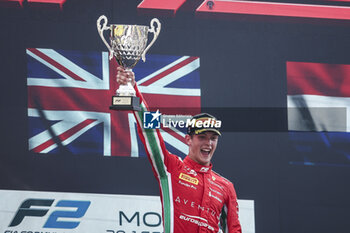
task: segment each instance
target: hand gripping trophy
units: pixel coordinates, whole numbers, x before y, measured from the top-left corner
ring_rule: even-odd
[[[97,30],[102,40],[108,48],[110,54],[109,57],[110,60],[115,57],[119,65],[124,67],[127,70],[131,70],[142,57],[144,63],[146,59],[145,57],[146,53],[158,37],[161,27],[159,20],[155,18],[151,20],[150,27],[138,25],[124,25],[112,24],[107,27],[107,17],[103,15],[97,19]],[[112,104],[109,109],[122,110],[133,110],[140,111],[139,100],[131,83],[130,82],[126,85],[120,85],[118,90],[116,92],[116,96],[112,96]],[[111,31],[110,38],[110,44],[108,44],[104,37],[103,33],[106,29]],[[147,47],[148,32],[154,33],[153,39]],[[101,27],[101,21],[104,21],[102,25]],[[156,24],[156,27],[153,25]]]

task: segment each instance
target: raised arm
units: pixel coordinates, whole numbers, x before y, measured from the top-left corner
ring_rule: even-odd
[[[137,95],[140,99],[141,112],[134,111],[134,115],[136,119],[137,123],[138,131],[140,137],[145,147],[146,152],[149,159],[151,163],[154,174],[157,179],[159,183],[163,208],[163,221],[165,232],[170,232],[171,226],[171,222],[173,211],[171,211],[173,208],[172,198],[172,194],[170,189],[171,185],[171,176],[168,171],[172,166],[176,166],[179,162],[178,156],[171,155],[166,149],[165,144],[161,135],[159,129],[143,129],[143,124],[144,112],[148,110],[147,104],[141,93],[138,89],[136,84],[135,79],[134,73],[130,71],[126,71],[122,68],[118,66],[117,81],[120,84],[126,84],[126,82],[130,81],[134,87]]]
[[[138,89],[135,80],[134,72],[126,70],[121,67],[117,67],[117,82],[120,84],[125,84],[129,81],[133,85],[137,96],[140,100],[141,111],[135,111],[133,112],[136,119],[138,130],[139,135],[145,147],[146,152],[151,162],[156,176],[161,177],[166,177],[166,167],[169,153],[166,149],[165,144],[161,135],[159,129],[144,129],[143,124],[144,112],[148,111],[148,106],[140,91]]]

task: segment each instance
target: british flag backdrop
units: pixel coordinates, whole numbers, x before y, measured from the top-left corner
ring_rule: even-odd
[[[109,110],[111,99],[118,87],[115,81],[117,64],[115,59],[109,60],[107,52],[87,52],[32,48],[27,48],[27,70],[29,138],[28,136],[29,151],[48,154],[54,153],[91,154],[110,156],[146,156],[137,135],[136,122],[131,112]],[[148,55],[145,63],[139,62],[133,70],[139,87],[150,107],[157,108],[164,114],[171,109],[176,109],[182,113],[196,113],[200,107],[200,86],[199,71],[200,63],[198,57],[157,55]],[[170,152],[183,156],[187,154],[188,150],[184,140],[184,133],[175,129],[166,129],[162,134]]]

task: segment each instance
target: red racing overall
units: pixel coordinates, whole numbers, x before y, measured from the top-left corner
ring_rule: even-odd
[[[236,192],[232,183],[216,173],[212,169],[212,165],[208,166],[203,166],[186,157],[183,161],[178,156],[171,154],[166,150],[164,141],[158,129],[141,129],[143,122],[143,112],[147,110],[147,105],[136,85],[134,86],[138,97],[140,97],[142,111],[138,112],[134,112],[138,127],[140,136],[145,148],[153,169],[154,174],[159,183],[162,204],[164,233],[193,233],[216,232],[237,233],[241,233],[241,227],[238,218],[238,209]]]

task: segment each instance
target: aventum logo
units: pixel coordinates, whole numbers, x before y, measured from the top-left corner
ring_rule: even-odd
[[[221,123],[223,123],[219,120],[209,119],[202,120],[194,119],[193,120],[191,115],[162,115],[158,110],[155,112],[144,112],[144,128],[147,129],[154,129],[158,128],[162,125],[163,128],[170,128],[175,127],[182,128],[186,128],[190,127],[195,128],[221,128]]]

